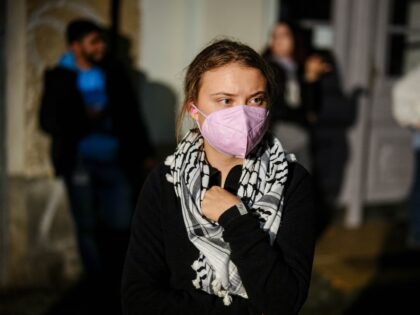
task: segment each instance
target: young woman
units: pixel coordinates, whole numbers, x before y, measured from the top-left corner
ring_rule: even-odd
[[[272,107],[272,130],[274,135],[281,138],[283,144],[286,149],[294,152],[300,161],[307,169],[311,169],[312,165],[312,161],[310,149],[310,129],[317,120],[317,116],[321,102],[321,90],[318,83],[322,75],[329,71],[329,65],[319,56],[314,54],[306,58],[302,45],[302,39],[299,35],[299,32],[295,25],[287,21],[280,21],[273,27],[269,44],[263,55],[266,60],[274,71],[276,84],[279,92],[279,96],[276,100]]]
[[[189,66],[185,80],[185,100],[180,114],[179,123],[188,114],[196,123],[198,128],[189,131],[179,143],[173,155],[151,173],[143,188],[133,221],[131,238],[124,269],[122,290],[124,314],[296,314],[305,301],[310,281],[314,246],[314,213],[308,173],[284,151],[279,140],[266,132],[273,87],[270,68],[256,52],[246,45],[228,40],[222,40],[212,44],[199,53]]]

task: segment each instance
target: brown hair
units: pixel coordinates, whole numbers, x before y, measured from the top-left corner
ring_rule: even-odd
[[[291,21],[286,19],[282,19],[275,24],[273,26],[270,33],[270,37],[272,37],[275,30],[279,26],[286,26],[289,30],[292,37],[294,46],[291,58],[300,66],[304,61],[306,56],[307,48],[304,44],[304,34],[302,29],[295,23]],[[272,53],[271,48],[268,43],[262,54],[265,59],[268,59],[272,57]]]
[[[232,63],[238,63],[242,65],[260,70],[267,81],[267,89],[268,105],[273,101],[275,86],[274,78],[270,67],[258,53],[250,47],[239,42],[227,39],[223,39],[214,42],[205,48],[196,56],[187,69],[184,84],[184,99],[182,107],[178,115],[176,124],[177,130],[177,138],[179,141],[180,130],[182,122],[188,110],[188,103],[192,101],[196,101],[198,96],[203,74],[208,71]]]

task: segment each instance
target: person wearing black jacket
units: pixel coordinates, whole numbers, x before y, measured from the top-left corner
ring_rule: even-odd
[[[309,174],[292,156],[284,151],[279,140],[266,131],[274,83],[271,70],[262,57],[246,45],[228,40],[222,40],[213,43],[200,52],[188,67],[184,86],[185,98],[178,120],[180,124],[187,113],[199,127],[191,130],[182,138],[174,152],[150,174],[141,192],[133,220],[131,236],[125,262],[122,283],[123,314],[136,314],[256,314],[260,315],[297,314],[306,300],[310,282],[315,240],[315,214]]]
[[[329,65],[316,55],[312,55],[306,59],[299,30],[292,22],[282,20],[273,27],[269,44],[264,52],[263,56],[272,68],[275,76],[277,91],[277,96],[272,107],[272,131],[283,143],[286,149],[295,153],[301,162],[308,170],[312,170],[312,162],[310,150],[311,142],[310,136],[312,128],[316,122],[322,98],[319,80],[322,75],[329,71]]]
[[[153,151],[139,113],[138,104],[127,75],[121,66],[105,57],[106,45],[102,35],[103,31],[99,26],[88,20],[77,20],[70,23],[67,29],[67,41],[70,49],[61,57],[58,65],[46,71],[44,77],[44,87],[39,117],[39,121],[41,129],[51,136],[51,156],[55,174],[64,179],[75,224],[82,262],[87,276],[97,278],[107,273],[107,278],[113,278],[114,284],[119,282],[123,259],[128,240],[129,230],[135,200],[145,175],[145,163],[150,163]]]

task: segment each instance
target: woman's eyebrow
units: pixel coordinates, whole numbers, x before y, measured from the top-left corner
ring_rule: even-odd
[[[229,96],[237,96],[237,94],[230,93],[226,92],[216,92],[218,93],[209,94],[212,96],[220,95]],[[249,96],[250,97],[251,97],[261,94],[266,94],[266,91],[258,91]]]
[[[212,96],[221,95],[232,96],[236,96],[236,94],[229,93],[225,92],[216,92],[218,93],[209,94]]]
[[[264,94],[265,96],[266,92],[267,91],[260,91],[256,92],[249,96],[251,97],[262,94]]]

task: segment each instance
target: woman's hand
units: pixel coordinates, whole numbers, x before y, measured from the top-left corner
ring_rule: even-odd
[[[316,54],[309,57],[308,58],[305,63],[305,77],[306,81],[310,82],[314,82],[319,80],[322,75],[331,71],[331,66],[323,60],[324,59]]]
[[[207,218],[212,221],[218,221],[219,217],[228,209],[233,206],[239,203],[242,200],[237,196],[218,186],[213,186],[206,191],[204,198],[201,204],[202,214]]]

